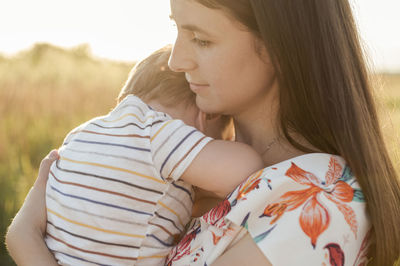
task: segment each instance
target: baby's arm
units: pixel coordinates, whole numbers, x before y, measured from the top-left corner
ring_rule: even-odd
[[[236,188],[242,181],[253,173],[263,168],[263,162],[259,154],[249,145],[237,142],[214,140],[207,143],[184,172],[180,178],[185,181],[193,185],[208,191],[214,192],[219,196],[224,197]]]

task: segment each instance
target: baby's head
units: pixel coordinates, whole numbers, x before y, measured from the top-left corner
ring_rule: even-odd
[[[138,97],[158,111],[162,111],[169,114],[173,118],[182,120],[187,124],[196,127],[207,135],[215,138],[230,139],[233,135],[233,123],[231,117],[218,115],[207,115],[199,110],[195,102],[196,95],[190,89],[188,82],[186,81],[184,73],[171,71],[168,66],[168,61],[171,51],[171,46],[169,45],[156,51],[135,65],[130,73],[128,78],[118,97],[118,103],[128,95],[132,94]]]

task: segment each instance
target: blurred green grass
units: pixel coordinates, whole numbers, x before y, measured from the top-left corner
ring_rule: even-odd
[[[37,44],[31,49],[21,53],[11,58],[0,56],[0,236],[0,265],[15,265],[7,254],[4,244],[4,234],[14,215],[22,204],[25,197],[36,177],[39,164],[43,157],[52,149],[60,146],[66,134],[73,128],[92,117],[105,114],[114,106],[120,89],[123,85],[133,64],[123,63],[97,59],[92,57],[88,46],[82,45],[69,50],[63,49],[46,44]],[[375,76],[376,85],[374,86],[380,103],[380,110],[383,120],[382,124],[389,149],[392,155],[398,159],[394,160],[399,163],[400,103],[400,74],[380,74]]]
[[[124,83],[133,64],[123,63],[97,59],[92,57],[88,46],[82,45],[69,50],[63,49],[46,44],[37,44],[32,49],[23,52],[11,58],[0,57],[0,236],[0,265],[14,265],[12,261],[7,254],[4,244],[4,234],[14,215],[22,204],[25,197],[35,179],[40,162],[45,155],[52,149],[60,146],[66,134],[73,128],[90,118],[108,113],[115,104],[119,92]]]
[[[398,173],[400,176],[400,73],[396,73],[389,74],[388,73],[376,75],[374,79],[375,95],[378,101],[378,108],[380,115],[382,129],[388,149],[392,157],[393,163],[394,163]]]

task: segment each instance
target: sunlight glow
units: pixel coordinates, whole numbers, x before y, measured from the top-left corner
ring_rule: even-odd
[[[26,0],[9,0],[0,2],[0,53],[11,54],[30,47],[37,42],[46,42],[63,47],[70,47],[85,43],[89,44],[93,53],[97,56],[120,60],[130,61],[135,60],[166,44],[173,42],[175,35],[169,16],[169,1],[165,0],[81,0],[38,0],[34,1]]]
[[[0,53],[11,55],[23,49],[27,49],[37,42],[46,42],[63,47],[70,47],[85,43],[89,44],[94,55],[117,60],[131,61],[139,59],[166,44],[173,42],[176,34],[169,19],[169,0],[163,0],[38,0],[34,1],[26,0],[6,0],[0,2]],[[400,38],[397,32],[400,25],[400,17],[398,13],[400,9],[400,0],[351,0],[362,37],[369,53],[378,70],[395,71],[400,71]]]

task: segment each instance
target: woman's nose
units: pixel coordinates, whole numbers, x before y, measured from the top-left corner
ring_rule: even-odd
[[[190,46],[191,45],[187,43],[185,44],[181,39],[180,41],[179,36],[176,40],[174,45],[169,59],[168,64],[171,70],[177,72],[188,72],[196,68],[197,64],[196,65],[194,54]]]

